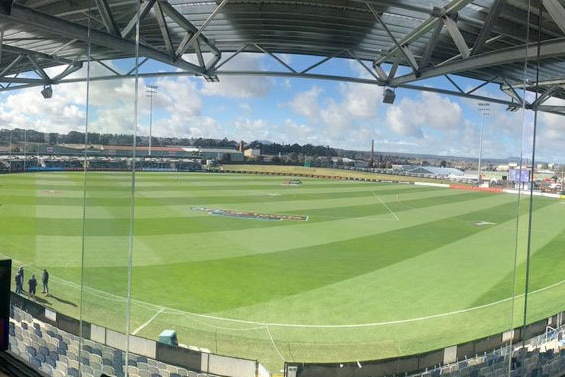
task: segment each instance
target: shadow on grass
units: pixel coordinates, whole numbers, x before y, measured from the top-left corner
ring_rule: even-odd
[[[48,295],[44,297],[52,298],[60,303],[70,305],[74,307],[77,307],[77,303],[76,305],[74,302],[63,299],[58,297],[51,294]],[[43,302],[47,302],[46,300],[41,298],[41,299]]]

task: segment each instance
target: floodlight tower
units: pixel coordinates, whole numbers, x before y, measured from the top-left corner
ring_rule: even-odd
[[[490,103],[484,102],[479,102],[478,105],[478,109],[481,114],[480,131],[479,147],[478,166],[478,185],[482,184],[481,183],[481,163],[482,155],[483,139],[484,117],[485,115],[489,115],[490,105]]]
[[[157,91],[158,86],[156,85],[147,85],[146,88],[146,96],[150,98],[150,112],[149,133],[149,138],[148,155],[151,156],[152,140],[152,125],[153,103],[153,95],[158,92]]]

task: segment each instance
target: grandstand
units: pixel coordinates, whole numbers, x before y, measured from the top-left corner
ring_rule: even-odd
[[[233,360],[232,364],[224,357],[219,362],[227,365],[218,366],[210,359],[200,359],[200,365],[194,361],[198,352],[186,349],[184,358],[170,346],[161,345],[161,353],[144,347],[145,354],[138,354],[95,341],[79,330],[78,334],[63,330],[52,324],[50,320],[42,321],[24,310],[33,308],[34,304],[17,296],[10,308],[9,337],[10,351],[17,359],[26,362],[17,372],[19,377],[36,377],[35,370],[56,377],[98,377],[100,371],[106,375],[120,377],[219,377],[208,370],[233,371],[228,375],[255,376],[270,376],[266,370],[252,361],[246,373],[241,360]],[[439,363],[413,371],[415,362],[412,358],[401,361],[355,362],[335,364],[287,364],[286,374],[291,376],[298,372],[307,377],[321,376],[335,373],[354,374],[356,369],[364,368],[364,372],[376,377],[399,375],[406,377],[499,377],[508,376],[557,377],[562,375],[565,367],[565,325],[555,328],[547,326],[541,334],[516,344],[509,344],[475,354],[453,362]],[[15,375],[13,370],[7,368],[6,372]],[[24,372],[26,364],[33,368]],[[172,362],[163,362],[160,357]],[[232,373],[239,369],[240,374]]]
[[[199,159],[195,159],[172,157],[146,157],[133,159],[129,157],[111,157],[101,156],[84,159],[78,156],[61,156],[57,155],[39,156],[22,156],[9,157],[0,157],[0,173],[38,172],[39,171],[81,171],[85,169],[85,164],[88,171],[131,171],[135,160],[135,170],[140,171],[167,171],[171,172],[180,171],[184,172],[191,171],[202,171],[203,169]]]

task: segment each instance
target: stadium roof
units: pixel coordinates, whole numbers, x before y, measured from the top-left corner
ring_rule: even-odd
[[[72,75],[88,61],[103,66],[106,73],[95,79],[172,74],[195,75],[214,82],[226,75],[270,75],[351,81],[378,85],[392,90],[393,98],[395,88],[432,91],[504,104],[511,110],[522,108],[559,113],[564,113],[563,107],[547,105],[546,100],[552,97],[565,99],[565,8],[560,0],[546,0],[537,2],[521,0],[262,0],[119,0],[0,0],[0,91],[36,86],[40,87],[86,79]],[[245,52],[265,54],[278,64],[278,70],[237,70],[229,63]],[[345,58],[360,64],[366,70],[366,78],[352,77],[345,73],[323,68],[334,58]],[[309,55],[318,58],[308,67],[293,67],[283,54]],[[119,72],[105,61],[137,57],[131,70]],[[488,98],[480,95],[481,89],[487,83],[498,84],[504,95]],[[171,67],[170,73],[144,71],[147,61],[157,61]],[[471,89],[457,81],[461,77],[479,80]],[[437,86],[428,79],[442,77],[448,86]],[[525,90],[537,94],[533,100],[526,100]],[[48,68],[59,67],[55,74]]]

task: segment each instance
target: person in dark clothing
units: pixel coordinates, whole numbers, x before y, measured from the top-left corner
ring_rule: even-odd
[[[37,281],[34,274],[28,281],[29,289],[29,293],[32,299],[35,300],[35,296],[37,284]]]
[[[17,272],[17,275],[19,275],[21,280],[20,293],[24,291],[23,287],[25,282],[24,275],[24,270],[23,266],[20,266]]]
[[[43,269],[42,278],[42,293],[45,293],[43,294],[48,295],[49,293],[48,285],[49,275],[48,271],[45,269]]]
[[[22,275],[18,272],[15,276],[15,286],[16,284],[15,292],[16,294],[20,294],[22,293],[23,283]]]

